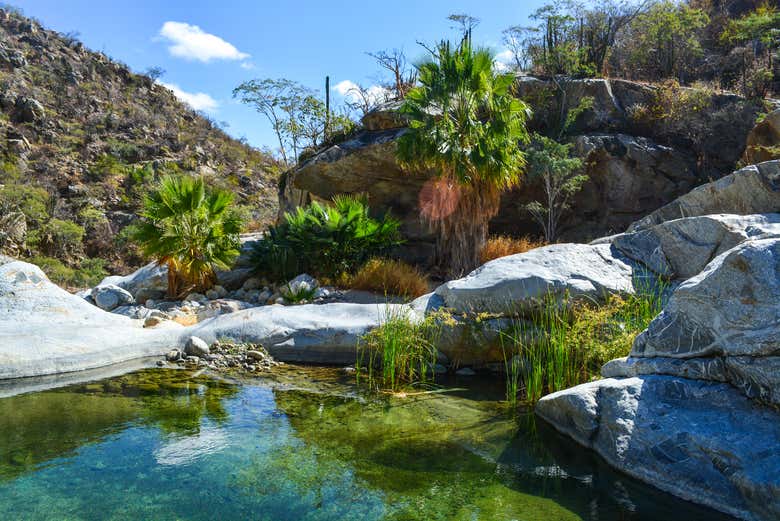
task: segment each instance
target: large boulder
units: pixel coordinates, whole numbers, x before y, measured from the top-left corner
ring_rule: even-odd
[[[712,215],[682,218],[664,222],[660,224],[619,235],[611,239],[612,245],[626,256],[642,264],[654,273],[669,279],[687,279],[700,273],[712,259],[743,242],[760,238],[780,237],[780,214],[772,213],[760,215]]]
[[[435,294],[441,298],[442,304],[458,313],[481,312],[504,314],[515,314],[540,305],[549,296],[560,300],[566,295],[576,299],[584,298],[595,301],[601,300],[608,294],[633,293],[634,270],[631,264],[608,244],[589,245],[581,244],[556,244],[534,249],[525,253],[507,256],[488,262],[465,277],[445,283],[436,289]]]
[[[97,287],[113,285],[123,289],[130,293],[141,305],[149,299],[159,299],[166,295],[168,287],[168,274],[166,265],[159,265],[153,262],[148,264],[128,275],[124,276],[110,276],[105,278]]]
[[[780,413],[773,409],[758,405],[727,384],[656,375],[621,379],[605,379],[581,385],[543,397],[537,405],[535,412],[558,430],[601,455],[609,464],[628,474],[685,499],[706,505],[746,520],[765,521],[780,519],[780,453],[776,449],[780,444]]]
[[[630,226],[629,232],[655,225],[667,221],[687,217],[726,213],[744,215],[780,212],[780,159],[748,166],[720,179],[698,187],[648,215]]]
[[[175,325],[165,328],[149,330],[143,328],[141,322],[103,311],[80,297],[73,295],[51,283],[39,268],[28,263],[4,259],[0,266],[0,379],[27,377],[92,369],[144,357],[161,355],[179,342],[180,331]]]
[[[631,352],[632,356],[651,357],[690,358],[708,356],[768,356],[780,352],[780,238],[773,238],[746,242],[724,253],[713,260],[703,272],[685,282],[676,289],[662,312],[636,340]]]
[[[780,158],[780,109],[771,112],[751,130],[747,137],[746,149],[744,153],[743,160],[746,164],[754,164]]]

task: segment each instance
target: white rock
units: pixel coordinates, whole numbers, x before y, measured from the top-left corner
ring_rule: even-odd
[[[488,262],[462,279],[450,281],[437,288],[434,294],[440,297],[444,306],[458,313],[477,312],[502,313],[513,313],[537,306],[549,295],[559,300],[567,293],[574,299],[602,300],[606,294],[633,293],[633,268],[624,257],[615,253],[610,245],[556,244],[539,248],[523,253],[504,257]],[[424,302],[418,299],[419,305]]]
[[[115,285],[109,284],[96,287],[92,292],[95,303],[98,307],[106,311],[110,311],[118,307],[130,305],[134,303],[134,298],[129,292]]]

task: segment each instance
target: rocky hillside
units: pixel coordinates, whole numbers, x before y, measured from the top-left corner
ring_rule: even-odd
[[[249,229],[265,224],[276,215],[278,168],[271,157],[228,136],[211,121],[178,101],[171,91],[101,53],[89,51],[76,39],[43,28],[35,21],[0,8],[0,251],[22,257],[35,257],[54,279],[73,285],[101,275],[106,266],[115,272],[141,262],[127,245],[121,230],[133,219],[145,191],[165,172],[189,172],[207,177],[211,184],[232,190],[246,211]]]

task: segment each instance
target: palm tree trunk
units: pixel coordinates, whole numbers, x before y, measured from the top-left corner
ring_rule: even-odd
[[[492,184],[485,183],[462,185],[454,181],[437,182],[437,190],[445,192],[438,194],[435,205],[439,207],[433,212],[423,211],[423,215],[437,235],[436,248],[436,262],[449,279],[461,277],[479,266],[479,255],[487,240],[489,220],[498,213],[500,201],[500,190]]]

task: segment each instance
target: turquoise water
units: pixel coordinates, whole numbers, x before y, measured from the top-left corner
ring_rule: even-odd
[[[333,370],[288,368],[271,379],[237,382],[181,370],[146,370],[116,378],[0,400],[0,519],[103,520],[107,519],[202,520],[524,520],[657,520],[714,521],[728,518],[661,493],[608,469],[595,456],[562,438],[526,414],[510,414],[501,402],[501,385],[469,379],[445,385],[440,393],[367,399],[356,395],[348,378]]]

